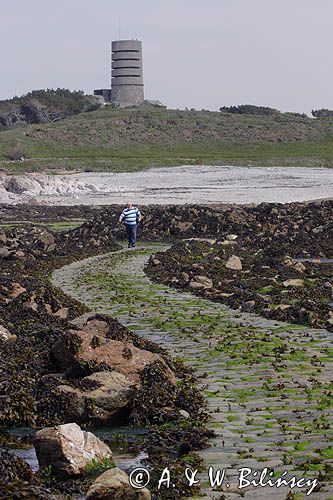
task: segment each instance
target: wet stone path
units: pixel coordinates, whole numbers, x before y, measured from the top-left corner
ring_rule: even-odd
[[[54,272],[52,282],[66,293],[86,304],[92,311],[110,314],[136,333],[163,346],[174,356],[178,356],[195,369],[202,382],[202,389],[207,399],[211,416],[210,426],[217,434],[210,442],[211,446],[199,453],[206,463],[206,470],[200,474],[203,498],[231,499],[244,497],[251,500],[300,500],[304,498],[333,500],[333,439],[332,427],[333,355],[332,334],[325,330],[319,330],[267,320],[252,314],[239,313],[223,305],[160,285],[152,283],[143,271],[151,254],[163,250],[166,246],[153,244],[145,246],[136,251],[122,251],[77,262]],[[319,478],[321,489],[306,496],[311,486],[306,485],[301,488],[250,486],[246,489],[238,489],[241,468],[250,468],[254,474],[246,479],[259,481],[260,474],[266,468],[269,475],[265,480],[275,481],[286,471],[284,478],[303,478],[307,481]],[[221,487],[211,488],[207,471],[211,465],[215,469],[226,469],[226,479]]]

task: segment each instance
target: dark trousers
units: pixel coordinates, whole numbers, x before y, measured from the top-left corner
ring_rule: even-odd
[[[128,240],[128,248],[134,247],[136,246],[137,230],[137,224],[129,225],[130,224],[125,224]]]

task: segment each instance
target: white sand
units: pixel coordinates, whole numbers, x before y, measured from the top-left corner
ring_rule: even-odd
[[[56,205],[124,203],[128,198],[141,205],[153,203],[160,204],[197,203],[201,204],[214,203],[248,203],[305,201],[333,197],[333,169],[323,168],[305,168],[273,167],[267,168],[247,167],[193,166],[183,166],[171,168],[157,168],[135,173],[87,173],[63,175],[30,174],[22,176],[0,176],[0,199],[2,203],[39,203]]]

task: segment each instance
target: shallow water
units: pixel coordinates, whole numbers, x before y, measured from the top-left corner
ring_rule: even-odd
[[[130,451],[120,444],[119,446],[111,446],[115,465],[128,473],[132,470],[141,465],[148,455],[144,452],[140,450],[140,444],[147,431],[146,429],[127,427],[100,427],[98,428],[86,428],[86,430],[91,432],[104,441],[112,441],[117,437],[126,439],[129,445]],[[11,448],[12,453],[18,457],[26,461],[35,473],[39,470],[39,466],[35,450],[36,449],[32,446],[24,448]],[[17,428],[15,429],[8,429],[7,433],[15,438],[34,437],[36,430],[28,428]]]

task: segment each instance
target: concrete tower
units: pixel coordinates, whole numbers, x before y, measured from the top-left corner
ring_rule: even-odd
[[[143,69],[142,60],[142,42],[137,40],[122,40],[112,42],[112,57],[111,102],[116,106],[123,107],[139,105],[143,103],[144,99]]]

